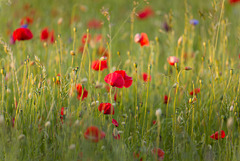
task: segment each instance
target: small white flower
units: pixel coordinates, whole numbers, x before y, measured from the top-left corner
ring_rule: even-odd
[[[18,140],[23,140],[25,137],[24,133],[23,135],[22,133],[20,136],[19,134]]]
[[[47,121],[45,124],[45,126],[46,128],[50,126],[51,125],[50,121]]]
[[[87,78],[83,78],[81,81],[81,83],[86,83],[87,82]]]
[[[75,149],[76,145],[75,144],[71,144],[69,147],[70,151],[71,150]]]
[[[230,107],[230,111],[233,111],[234,107],[232,104]]]
[[[157,117],[161,115],[162,114],[162,110],[160,109],[161,108],[157,109],[155,114],[156,114]]]
[[[91,103],[91,106],[99,105],[99,101],[95,101]]]

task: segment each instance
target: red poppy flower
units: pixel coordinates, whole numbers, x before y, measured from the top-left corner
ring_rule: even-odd
[[[61,111],[60,117],[62,124],[63,122],[64,117],[65,119],[65,110],[64,112],[65,108],[63,107],[62,106]]]
[[[159,148],[155,148],[153,149],[152,150],[152,154],[156,155],[155,154],[157,153],[158,160],[161,161],[164,159],[164,154],[165,154],[163,150]]]
[[[91,126],[87,128],[84,134],[85,139],[89,140],[93,142],[97,142],[105,137],[105,133],[102,131],[98,129],[99,128],[95,126]]]
[[[49,33],[48,28],[44,28],[41,32],[41,33],[40,37],[41,41],[47,41],[49,36]]]
[[[217,140],[221,138],[225,138],[225,136],[226,136],[224,131],[222,130],[221,129],[221,134],[219,137],[219,132],[218,131],[211,135],[210,138]]]
[[[85,98],[87,98],[88,94],[88,92],[84,87],[83,92],[82,94],[82,85],[81,84],[77,84],[76,87],[77,92],[78,96],[77,97],[80,101],[81,96],[83,101]],[[83,95],[83,96],[82,97],[82,95]]]
[[[93,61],[92,64],[92,69],[96,71],[100,71],[99,70],[101,71],[108,68],[107,64],[107,60],[95,60],[97,61]]]
[[[112,123],[117,127],[119,126],[118,122],[114,119],[112,119]]]
[[[134,38],[134,40],[136,43],[140,43],[141,46],[149,46],[149,41],[148,37],[146,33],[140,33],[142,34],[137,33]]]
[[[116,134],[115,136],[113,132],[112,136],[113,135],[114,139],[119,140],[120,140],[120,134]]]
[[[33,38],[33,35],[31,31],[27,28],[20,28],[16,29],[13,33],[13,38],[16,42],[17,39],[18,41],[25,40],[29,40]]]
[[[117,90],[114,95],[114,100],[116,103],[117,100],[117,96],[118,98]]]
[[[104,81],[113,87],[122,88],[123,88],[125,83],[124,79],[122,75],[114,72],[115,73],[111,73],[106,76],[105,75]]]
[[[240,0],[229,0],[230,4],[236,4],[234,3],[240,2]]]
[[[94,29],[98,29],[102,27],[102,22],[101,21],[96,19],[93,19],[89,21],[87,26],[88,26],[89,29],[92,29],[90,28]]]
[[[188,94],[192,95],[195,94],[196,96],[199,92],[200,94],[200,88],[196,88]]]
[[[153,120],[152,123],[154,125],[157,123],[156,120]]]
[[[141,154],[133,152],[133,157],[137,159],[141,156],[139,155]],[[141,158],[140,158],[140,161],[144,160]]]
[[[144,82],[152,81],[151,80],[151,76],[149,74],[149,77],[147,73],[143,73],[142,75]]]
[[[147,6],[149,7],[144,8],[142,11],[138,12],[138,15],[139,19],[145,19],[153,15],[154,15],[154,11],[150,8],[152,7]]]
[[[54,30],[52,30],[49,35],[50,35],[50,43],[54,43],[55,41]]]
[[[164,104],[167,104],[168,102],[168,98],[170,100],[166,94],[164,97]]]
[[[33,20],[33,19],[29,17],[25,17],[21,19],[20,24],[20,25],[29,24],[27,25],[32,24]]]
[[[178,58],[174,56],[171,56],[167,58],[168,63],[173,66],[174,64],[179,62],[179,59]]]
[[[110,104],[112,103],[101,103],[98,108],[98,109],[101,113],[103,110],[103,113],[107,115],[112,115],[110,114],[114,115],[114,107]]]
[[[129,88],[132,84],[132,80],[133,82],[132,77],[128,76],[124,70],[121,70],[113,72],[116,73],[121,74],[125,82],[124,86],[125,88]]]
[[[12,121],[12,127],[16,126],[15,125],[15,118],[13,116]]]
[[[84,34],[82,37],[82,44],[85,44],[88,38],[88,44],[90,41],[91,35],[90,34],[86,35],[88,34]]]

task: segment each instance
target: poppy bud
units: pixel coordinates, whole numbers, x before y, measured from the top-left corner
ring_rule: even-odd
[[[183,69],[187,70],[192,70],[192,68],[188,66]]]
[[[74,32],[77,32],[77,30],[75,26],[73,29]]]
[[[70,53],[73,57],[75,55],[75,51],[71,50]]]

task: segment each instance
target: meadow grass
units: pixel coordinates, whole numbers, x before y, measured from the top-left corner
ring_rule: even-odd
[[[0,32],[1,83],[0,90],[0,160],[86,160],[90,161],[127,160],[157,160],[157,156],[152,153],[152,149],[160,148],[165,152],[163,160],[239,160],[240,156],[240,120],[239,101],[240,79],[239,74],[240,4],[232,5],[226,0],[181,1],[177,0],[167,1],[114,1],[106,0],[72,1],[58,0],[41,1],[13,0],[7,2],[1,1],[0,14],[1,19]],[[116,88],[110,87],[110,93],[104,87],[108,85],[104,80],[104,76],[116,70],[125,70],[127,74],[133,78],[132,87],[117,89],[117,101],[113,100]],[[83,34],[87,34],[86,41],[92,39],[95,35],[100,34],[105,38],[100,44],[108,54],[108,69],[101,71],[93,71],[90,64],[101,57],[98,53],[98,45],[89,43],[83,44],[83,53],[79,52]],[[20,19],[25,16],[33,16],[33,23],[27,27],[33,32],[33,39],[25,41],[16,41],[14,45],[9,44],[9,33],[20,27]],[[83,133],[90,125],[95,125],[106,134],[105,138],[96,143],[86,140]],[[40,41],[40,32],[45,27],[55,30],[55,42],[52,44]],[[150,43],[148,47],[142,47],[134,41],[134,34],[143,32],[147,33]],[[100,102],[114,104],[115,115],[105,115],[97,110]],[[153,16],[145,20],[141,20],[136,16],[138,11],[150,5],[155,12]],[[77,99],[76,84],[81,83],[88,92],[88,97],[81,101]],[[100,29],[88,29],[87,22],[93,18],[100,19],[104,23]],[[220,129],[225,131],[226,137],[216,140],[209,137]],[[167,63],[168,56],[175,56],[179,58],[179,62],[172,66]],[[143,72],[151,76],[151,81],[144,82],[142,78]],[[200,24],[196,25],[189,24],[192,19],[198,19]],[[166,32],[163,27],[164,22],[168,24],[171,30]],[[200,88],[200,93],[189,95],[196,88]],[[112,118],[118,121],[119,126],[115,127],[112,123]],[[120,140],[114,139],[113,134],[120,133]],[[164,95],[168,96],[167,104],[164,103]],[[28,3],[30,10],[22,9]],[[64,107],[64,116],[61,116],[61,107]],[[139,153],[139,158],[134,157],[133,153]],[[191,66],[192,70],[184,69]]]

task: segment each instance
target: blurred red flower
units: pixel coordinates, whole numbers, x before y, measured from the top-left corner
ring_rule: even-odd
[[[44,28],[41,32],[41,33],[40,37],[41,41],[47,41],[49,36],[49,33],[48,28]]]
[[[148,37],[146,33],[140,33],[142,34],[137,33],[134,38],[134,40],[136,43],[140,43],[141,46],[149,46],[149,41]]]
[[[101,21],[96,19],[93,19],[89,21],[87,25],[89,29],[98,29],[102,27],[102,22]]]
[[[41,41],[46,41],[44,42],[50,41],[50,43],[54,43],[55,42],[54,31],[53,29],[50,33],[47,27],[45,28],[41,31],[40,37]]]
[[[118,122],[114,119],[112,119],[112,123],[117,127],[119,126]]]
[[[33,38],[33,35],[31,31],[27,28],[20,28],[16,29],[13,33],[13,37],[14,41],[19,40],[17,41],[25,40],[29,40]]]
[[[76,87],[78,97],[77,95],[77,97],[80,101],[81,96],[83,101],[85,98],[87,98],[88,94],[88,91],[84,88],[82,93],[82,85],[81,84],[77,84]],[[83,96],[82,97],[82,95],[83,95]]]
[[[53,29],[50,33],[50,43],[54,43],[55,41],[54,31]]]
[[[143,73],[142,76],[142,77],[145,83],[146,82],[151,81],[151,76],[149,74],[149,77],[147,73]]]
[[[196,88],[188,94],[192,95],[195,94],[196,96],[199,92],[200,94],[200,88]]]
[[[62,124],[63,122],[64,117],[65,119],[65,108],[63,106],[61,109],[60,117]]]
[[[27,24],[28,25],[33,23],[33,19],[29,17],[25,17],[21,19],[20,24],[21,25]]]
[[[139,18],[140,19],[144,19],[148,18],[153,15],[154,15],[154,12],[150,6],[146,7],[142,10],[137,13]]]
[[[116,134],[115,136],[113,132],[112,136],[113,135],[114,139],[119,140],[120,140],[120,134]]]
[[[101,71],[108,68],[107,64],[107,60],[97,60],[92,62],[92,66],[91,66],[93,70],[98,71],[100,70]]]
[[[230,4],[236,4],[234,3],[240,2],[240,0],[229,0]]]
[[[170,100],[166,94],[164,97],[164,104],[167,104],[168,102],[168,100]]]
[[[163,150],[159,148],[155,148],[153,149],[152,150],[152,154],[155,155],[157,154],[158,160],[158,161],[162,161],[164,158],[164,154],[165,154]]]
[[[85,41],[89,41],[86,43],[89,43],[91,38],[91,35],[89,34],[84,34],[82,37],[82,44],[84,44],[87,42]]]
[[[211,135],[210,138],[217,140],[221,138],[225,138],[225,136],[226,136],[224,131],[222,130],[221,129],[221,134],[219,137],[219,132],[218,131]]]
[[[95,126],[91,126],[87,128],[84,134],[85,139],[89,140],[93,142],[97,142],[105,137],[105,133],[102,131],[98,129],[99,128]]]
[[[177,57],[173,56],[169,56],[167,59],[168,63],[173,66],[174,64],[179,62],[179,59]]]
[[[133,157],[137,159],[141,156],[139,155],[141,154],[133,152]],[[141,158],[140,158],[140,161],[144,160]]]
[[[112,103],[101,103],[98,108],[98,109],[101,113],[103,110],[103,113],[107,115],[112,115],[110,114],[114,115],[114,107],[110,104]]]

